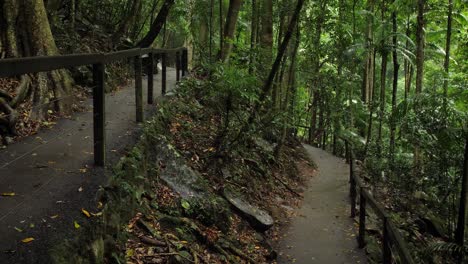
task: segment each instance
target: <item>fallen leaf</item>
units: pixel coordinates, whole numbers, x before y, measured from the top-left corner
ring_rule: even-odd
[[[54,215],[49,218],[54,219],[58,217],[60,215]]]
[[[31,238],[26,238],[22,240],[20,241],[24,243],[29,243],[35,240],[34,238],[30,237]]]
[[[15,230],[19,232],[23,232],[23,230],[19,228],[15,227],[14,228]]]
[[[81,210],[84,215],[89,218],[90,217],[91,217],[90,213],[86,210],[82,208]]]
[[[2,193],[1,196],[15,196],[17,195],[13,192],[9,192],[11,193]]]
[[[103,207],[103,203],[102,202],[98,202],[98,206],[97,206],[99,209]]]
[[[81,187],[79,187],[78,192],[82,192],[83,190],[83,188]]]
[[[74,226],[77,230],[78,229],[81,227],[75,220],[74,222]]]
[[[87,169],[85,168],[83,168],[79,170],[81,173],[86,173],[87,171]]]
[[[99,213],[92,213],[90,214],[96,217],[101,216],[102,216],[102,212],[97,212]]]

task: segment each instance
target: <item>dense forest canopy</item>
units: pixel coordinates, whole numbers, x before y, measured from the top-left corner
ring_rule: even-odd
[[[433,239],[418,237],[414,231],[418,219],[425,219],[437,230],[431,233],[442,245],[431,247],[432,251],[450,255],[451,242],[461,245],[464,237],[460,235],[467,189],[466,154],[468,107],[468,2],[464,0],[392,0],[307,0],[98,0],[0,0],[0,58],[111,51],[136,47],[174,47],[185,46],[189,48],[192,77],[214,83],[210,93],[217,100],[220,111],[224,114],[218,149],[219,153],[242,142],[242,135],[248,133],[266,133],[277,142],[276,153],[280,153],[283,144],[292,138],[300,138],[309,143],[342,154],[352,147],[376,190],[393,211],[415,246],[422,241],[422,245],[432,245]],[[32,130],[52,113],[66,115],[73,109],[73,99],[89,82],[89,69],[79,68],[23,76],[17,79],[2,79],[0,85],[0,124],[2,137],[7,138]],[[129,74],[122,65],[113,65],[107,74],[114,77]],[[427,260],[428,252],[421,249],[416,258]],[[70,100],[55,100],[66,97]]]

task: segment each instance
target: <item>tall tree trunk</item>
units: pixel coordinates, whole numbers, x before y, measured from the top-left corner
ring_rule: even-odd
[[[47,56],[58,55],[59,52],[53,37],[44,3],[42,0],[0,0],[1,11],[0,18],[3,22],[0,26],[0,39],[4,40],[0,48],[0,54],[4,54],[8,57],[37,56]],[[73,101],[72,84],[73,82],[67,70],[55,70],[57,71],[44,72],[33,75],[22,75],[20,84],[15,92],[15,96],[9,97],[1,96],[7,93],[0,92],[0,111],[5,112],[9,115],[8,125],[13,133],[16,120],[15,108],[21,103],[27,100],[31,101],[33,106],[31,116],[39,120],[47,116],[48,110],[53,109],[58,112],[66,114],[70,113]]]
[[[424,50],[425,46],[425,20],[424,13],[426,4],[426,0],[418,0],[417,3],[417,13],[418,11],[417,20],[416,43],[417,47],[416,56],[416,82],[415,93],[420,94],[423,88],[424,74],[424,66],[425,54]],[[414,149],[414,173],[415,177],[419,177],[421,174],[422,165],[421,162],[421,154],[419,145],[416,141]]]
[[[240,131],[239,135],[243,135],[249,131],[251,127],[250,126],[254,121],[262,105],[265,101],[268,95],[270,94],[273,83],[274,78],[277,73],[291,38],[296,26],[299,21],[301,11],[305,0],[298,0],[297,4],[285,35],[283,40],[278,50],[276,58],[273,64],[267,79],[266,79],[264,84],[260,93],[259,100],[257,100],[251,110],[247,121],[244,125]]]
[[[265,80],[268,75],[268,70],[271,66],[273,46],[273,4],[272,0],[262,0],[262,5],[260,13],[260,59],[259,71],[261,75]]]
[[[405,101],[406,101],[410,93],[412,81],[414,70],[413,66],[409,61],[405,59],[404,64],[405,89],[404,97]],[[407,18],[406,25],[406,36],[408,39],[406,42],[405,49],[408,50],[410,46],[410,42],[409,39],[411,39],[410,17],[409,13]]]
[[[453,0],[448,0],[447,30],[446,33],[446,45],[445,52],[444,69],[445,75],[443,87],[444,97],[444,107],[445,109],[447,105],[448,95],[449,73],[450,61],[451,41],[452,27],[453,3]]]
[[[374,13],[374,0],[367,0],[367,10],[370,14],[367,15],[367,34],[366,38],[367,57],[364,69],[363,82],[363,89],[362,94],[363,102],[367,104],[372,101],[373,93],[374,89],[375,63],[375,50],[373,38],[373,29],[374,19],[372,14]]]
[[[377,152],[379,156],[381,155],[382,145],[382,136],[383,122],[385,113],[386,101],[386,80],[387,76],[388,52],[387,47],[385,39],[385,32],[383,28],[382,33],[382,39],[380,44],[381,48],[381,55],[382,59],[381,66],[380,91],[380,99],[379,124],[377,140]],[[385,1],[382,1],[382,12],[381,21],[383,25],[385,22],[385,16],[386,10]]]
[[[399,69],[400,66],[398,62],[397,51],[397,47],[398,43],[396,34],[398,29],[397,26],[397,14],[395,10],[392,14],[393,38],[393,55],[392,53],[393,61],[393,74],[392,97],[392,112],[390,120],[390,158],[392,165],[394,160],[395,150],[395,145],[396,123],[396,116],[395,118],[396,113],[397,101],[398,81]]]
[[[224,40],[223,36],[224,36],[223,30],[224,18],[224,13],[223,0],[219,0],[219,39],[220,39],[219,43],[220,47],[220,53],[224,48]]]
[[[421,93],[423,88],[424,73],[424,69],[425,51],[424,53],[425,45],[425,20],[424,13],[426,4],[426,0],[417,0],[417,20],[416,43],[417,47],[416,56],[416,68],[417,66],[416,75],[416,94]]]
[[[284,105],[289,118],[294,118],[294,108],[296,92],[297,89],[296,84],[296,69],[297,51],[299,47],[300,41],[300,30],[297,26],[294,44],[290,49],[290,55],[291,61],[289,69],[288,80],[288,86]],[[275,149],[274,154],[276,158],[279,158],[284,144],[287,138],[288,132],[289,131],[287,122],[284,122],[283,125],[282,136]],[[294,124],[294,120],[290,120],[290,124]]]
[[[220,53],[220,57],[221,61],[227,61],[231,52],[233,45],[233,40],[237,22],[240,9],[242,4],[242,0],[230,0],[229,7],[225,23],[223,40],[224,44],[222,49]]]
[[[118,28],[114,34],[112,38],[114,44],[118,44],[119,43],[121,38],[127,35],[131,26],[133,27],[133,26],[138,15],[139,15],[138,12],[142,5],[141,0],[131,0],[131,6],[126,16],[120,23]]]
[[[468,187],[468,134],[464,136],[466,137],[464,160],[462,173],[462,180],[460,197],[459,212],[457,225],[455,233],[455,242],[463,249],[465,237],[466,219]],[[458,263],[462,263],[462,259],[460,259]],[[464,257],[462,255],[460,258]]]
[[[312,95],[313,98],[311,108],[311,118],[309,130],[309,141],[308,139],[309,144],[313,144],[315,140],[316,136],[317,120],[317,112],[319,100],[320,100],[319,97],[320,96],[318,90],[314,90],[312,94],[313,96]]]
[[[311,145],[317,137],[317,132],[316,127],[320,132],[323,127],[321,127],[320,118],[318,128],[317,125],[317,116],[318,110],[317,108],[321,105],[317,99],[323,99],[323,94],[319,91],[321,91],[320,80],[321,79],[320,72],[322,66],[321,61],[321,39],[323,27],[323,24],[325,20],[325,11],[327,3],[326,1],[323,1],[319,3],[321,8],[318,11],[315,23],[315,27],[314,38],[312,41],[313,48],[315,51],[312,55],[312,64],[313,68],[311,93],[314,94],[313,99],[311,111],[312,115],[309,133],[309,138]]]
[[[141,47],[150,47],[158,35],[162,28],[165,23],[167,17],[171,8],[176,0],[165,0],[156,18],[153,22],[148,33],[146,35],[136,46]]]
[[[258,14],[257,10],[258,10],[257,0],[252,0],[252,6],[251,13],[252,11],[251,20],[251,26],[250,47],[251,48],[250,53],[249,72],[252,73],[255,66],[256,61],[255,58],[255,54],[254,52],[256,48],[258,31]]]

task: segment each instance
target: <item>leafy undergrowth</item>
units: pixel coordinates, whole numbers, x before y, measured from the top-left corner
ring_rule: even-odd
[[[278,225],[264,234],[256,232],[244,219],[232,212],[220,193],[226,188],[232,188],[243,194],[250,202],[272,214],[278,224],[291,215],[285,208],[295,207],[301,198],[299,193],[304,180],[298,176],[295,159],[305,159],[300,146],[295,142],[285,147],[282,155],[278,160],[274,160],[272,143],[260,138],[249,138],[246,144],[239,144],[220,154],[219,133],[223,120],[222,114],[212,103],[211,98],[206,98],[210,93],[203,93],[200,89],[210,89],[204,81],[194,85],[193,79],[180,88],[180,92],[161,105],[159,112],[167,125],[164,129],[170,141],[193,169],[199,172],[210,185],[211,191],[215,194],[210,201],[184,200],[160,181],[154,187],[154,195],[145,213],[137,212],[125,229],[131,237],[125,245],[126,263],[250,263],[262,263],[274,261],[276,254],[269,241],[280,239]]]

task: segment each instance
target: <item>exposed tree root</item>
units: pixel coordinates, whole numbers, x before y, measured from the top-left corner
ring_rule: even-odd
[[[1,98],[0,99],[0,111],[6,114],[6,117],[3,117],[3,122],[0,122],[0,125],[4,127],[10,134],[15,135],[17,134],[16,131],[15,127],[17,120],[18,117],[16,112],[8,103],[5,99]],[[7,123],[4,125],[5,121]]]

